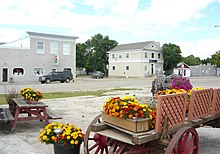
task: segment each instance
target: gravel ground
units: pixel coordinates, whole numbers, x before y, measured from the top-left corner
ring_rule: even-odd
[[[111,96],[118,96],[131,95],[136,94],[140,98],[147,95],[150,96],[150,89],[146,87],[143,87],[143,90],[127,91],[121,91],[110,93],[108,93],[108,96],[100,97],[95,97],[91,96],[70,98],[61,99],[57,99],[43,100],[51,108],[61,115],[64,118],[61,120],[54,120],[66,123],[72,123],[82,128],[83,132],[85,132],[90,122],[101,112],[102,106],[104,101]],[[9,132],[11,126],[9,124],[1,123],[0,130],[0,154],[12,154],[16,153],[29,154],[53,154],[53,146],[49,145],[41,144],[38,140],[39,130],[44,127],[44,122],[36,121],[23,122],[19,121],[16,128],[14,132]],[[220,154],[220,128],[201,127],[197,129],[199,136],[199,154]],[[81,147],[81,154],[83,154],[83,144]],[[7,107],[7,105],[1,105],[0,107]]]

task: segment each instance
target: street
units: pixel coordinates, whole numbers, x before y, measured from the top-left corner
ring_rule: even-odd
[[[126,87],[143,88],[145,87],[150,88],[153,80],[155,78],[113,78],[95,79],[79,77],[75,79],[75,82],[66,83],[54,82],[53,82],[49,84],[41,84],[40,82],[36,82],[32,84],[28,83],[20,84],[7,84],[9,83],[4,84],[4,83],[0,84],[0,92],[1,94],[8,93],[8,92],[11,88],[15,88],[19,92],[21,88],[30,87],[34,89],[38,90],[44,93],[49,92],[55,92],[70,91],[91,90],[106,89]],[[216,88],[220,88],[220,77],[216,76],[217,77],[194,77],[190,78],[190,81],[194,88],[195,87]]]

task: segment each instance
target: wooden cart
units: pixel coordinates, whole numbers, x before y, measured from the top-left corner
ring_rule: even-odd
[[[102,120],[102,114],[98,115],[91,123],[88,128],[85,135],[84,144],[84,153],[87,154],[141,154],[150,152],[155,150],[159,150],[166,154],[197,154],[199,149],[198,146],[198,136],[196,128],[200,127],[204,125],[209,125],[215,127],[220,127],[220,88],[218,89],[209,89],[194,91],[192,93],[189,104],[187,102],[187,93],[176,94],[168,95],[163,95],[159,96],[158,100],[155,129],[147,131],[139,132],[134,132],[123,129],[115,125],[109,124]]]

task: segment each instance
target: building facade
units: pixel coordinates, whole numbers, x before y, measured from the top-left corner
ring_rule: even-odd
[[[59,71],[66,69],[70,70],[74,74],[76,70],[76,39],[79,37],[59,35],[41,33],[31,32],[27,32],[28,36],[24,38],[8,43],[4,43],[0,45],[0,55],[1,59],[0,64],[0,83],[9,82],[13,82],[17,83],[22,82],[27,82],[25,81],[31,82],[38,81],[39,76],[45,75],[52,71],[58,70]]]
[[[153,75],[154,75],[158,72],[163,70],[163,51],[161,47],[160,46],[159,42],[151,41],[147,41],[149,42],[144,42],[125,44],[119,45],[109,51],[109,59],[108,76],[111,77],[147,77]]]
[[[185,62],[180,62],[182,63],[177,64],[177,67],[173,69],[173,73],[177,75],[182,75],[184,77],[190,77],[190,73],[191,75],[190,71],[191,73],[190,68],[187,64],[183,63]]]
[[[217,66],[213,65],[210,63],[206,64],[208,65],[202,64],[194,66],[190,66],[191,76],[191,77],[204,76],[217,76]]]

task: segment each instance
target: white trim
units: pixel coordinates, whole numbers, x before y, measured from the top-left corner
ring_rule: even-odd
[[[63,55],[71,55],[71,44],[69,43],[63,43],[62,47],[63,53]],[[64,48],[65,50],[64,46],[66,46],[67,44],[69,48],[67,49],[69,50],[67,54],[67,52],[65,52]]]
[[[131,71],[130,70],[130,65],[125,65],[125,71]],[[127,66],[129,69],[127,70]]]
[[[58,51],[59,47],[58,42],[54,41],[51,41],[50,44],[50,54],[58,54]],[[53,49],[53,50],[52,51],[52,49]],[[57,50],[54,50],[55,49]]]
[[[127,63],[134,62],[138,62],[145,63],[149,63],[149,59],[147,60],[135,60],[134,58],[134,60],[128,58],[126,58],[130,60],[122,60],[118,61],[112,60],[108,62],[111,63],[120,63],[129,62]],[[153,60],[157,60],[157,63],[163,63],[163,61],[157,59],[153,59]]]
[[[24,76],[25,74],[25,69],[22,67],[13,67],[12,70],[12,75],[15,76]],[[22,68],[23,70],[23,74],[21,75],[17,75],[13,73],[13,70],[16,68]]]
[[[9,67],[2,67],[0,71],[0,81],[3,82],[3,69],[7,69],[7,82],[9,82]]]
[[[45,73],[45,69],[42,67],[34,67],[33,71],[33,75],[36,76],[41,76],[45,74],[44,71]],[[37,75],[34,74],[34,70],[37,68],[42,68],[43,70],[43,74]]]
[[[36,43],[36,54],[42,54],[40,55],[45,54],[45,42],[41,40],[37,40]],[[42,51],[38,49],[38,42],[43,42],[43,48],[42,52],[38,52],[38,51]]]
[[[74,42],[75,44],[76,40],[77,39],[69,39],[61,38],[57,38],[42,36],[34,36],[32,34],[30,38],[41,39],[49,40],[54,41],[59,41],[70,42]]]

